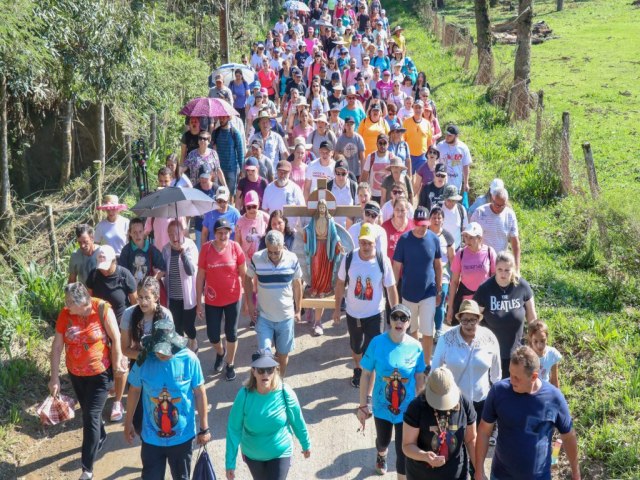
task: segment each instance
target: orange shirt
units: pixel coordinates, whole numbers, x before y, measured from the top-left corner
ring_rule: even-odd
[[[66,365],[69,372],[77,376],[93,376],[103,373],[110,365],[110,350],[107,344],[108,338],[100,320],[98,312],[98,305],[101,300],[96,298],[91,299],[92,309],[91,313],[85,320],[79,316],[70,314],[67,307],[63,308],[58,317],[56,324],[56,332],[62,334],[65,346]],[[105,310],[105,320],[110,307]]]
[[[365,149],[365,157],[377,150],[377,141],[378,135],[382,133],[387,134],[389,133],[389,126],[382,116],[378,122],[372,122],[369,117],[365,118],[359,125],[358,132],[363,138]]]
[[[425,154],[432,143],[432,130],[431,123],[423,118],[422,117],[419,123],[415,121],[413,117],[409,117],[403,121],[403,126],[406,130],[404,137],[408,145],[409,145],[410,155],[415,156],[419,156]]]

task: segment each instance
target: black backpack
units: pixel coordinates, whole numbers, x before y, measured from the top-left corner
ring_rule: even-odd
[[[349,279],[349,271],[350,267],[353,257],[353,250],[347,254],[345,261],[345,286],[348,285]],[[382,253],[380,251],[376,251],[376,258],[380,271],[384,278],[384,266]]]

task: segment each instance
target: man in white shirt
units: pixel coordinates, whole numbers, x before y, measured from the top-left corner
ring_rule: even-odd
[[[519,238],[517,218],[514,211],[508,204],[508,193],[506,189],[500,187],[492,196],[491,203],[480,206],[476,209],[472,216],[471,221],[479,223],[483,230],[483,243],[493,248],[498,253],[507,249],[510,243],[516,264],[516,270],[520,272],[520,256],[521,248]]]
[[[363,211],[363,219],[350,227],[348,231],[354,242],[354,245],[358,243],[359,236],[362,224],[371,224],[371,232],[375,239],[375,246],[378,251],[383,252],[387,252],[387,237],[386,232],[378,222],[381,212],[379,204],[374,201],[370,201],[365,204]]]
[[[454,240],[454,250],[460,248],[462,240],[462,232],[466,227],[468,223],[468,216],[466,210],[463,205],[459,203],[462,199],[455,185],[447,185],[444,190],[443,195],[443,204],[442,206],[444,219],[443,228],[453,236]]]
[[[395,284],[395,280],[390,260],[385,254],[386,250],[381,251],[376,248],[376,237],[373,231],[373,225],[368,223],[358,224],[360,228],[358,239],[359,248],[350,253],[342,260],[338,273],[335,289],[335,306],[333,319],[335,324],[339,324],[341,319],[341,307],[343,296],[346,301],[347,324],[350,338],[351,353],[354,361],[354,367],[351,385],[355,388],[359,388],[362,371],[360,364],[362,356],[372,339],[384,331],[385,317],[384,319],[385,305],[384,289],[387,290],[389,303],[394,306],[398,304],[398,295]]]
[[[445,141],[440,143],[436,146],[440,153],[440,163],[442,163],[447,167],[448,179],[448,183],[456,186],[460,192],[469,192],[469,173],[472,160],[469,149],[465,143],[459,140],[459,128],[455,125],[449,125],[445,132]]]
[[[276,32],[283,36],[287,33],[288,29],[287,22],[286,24],[284,15],[280,15],[279,21],[275,23],[274,29]]]
[[[351,206],[355,204],[355,197],[357,194],[357,185],[349,176],[349,167],[347,162],[342,155],[339,155],[335,162],[334,179],[328,182],[327,189],[335,196],[337,206]],[[352,223],[351,219],[346,217],[335,217],[335,221],[344,227],[349,228]]]
[[[262,209],[269,213],[275,210],[283,210],[284,205],[292,205],[301,206],[306,205],[305,199],[302,191],[298,185],[289,179],[291,168],[291,163],[286,160],[281,160],[277,165],[277,175],[275,180],[266,187],[263,197]],[[292,217],[288,220],[293,229],[299,221],[298,217]]]
[[[324,178],[328,181],[334,178],[335,163],[332,158],[333,152],[333,144],[329,141],[322,141],[319,149],[320,157],[309,164],[305,172],[304,197],[307,202],[311,192],[317,190],[317,182],[318,178]]]

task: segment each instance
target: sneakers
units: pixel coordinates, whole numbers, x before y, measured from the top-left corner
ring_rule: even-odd
[[[216,354],[216,359],[214,365],[214,371],[216,372],[220,372],[223,370],[223,366],[224,358],[226,354],[226,349],[225,347],[222,354]]]
[[[438,329],[437,329],[434,335],[433,340],[433,341],[435,345],[443,334],[444,333],[442,328]]]
[[[362,368],[354,368],[353,373],[353,375],[351,379],[351,385],[355,388],[359,388],[360,386],[360,380],[362,372]]]
[[[102,449],[103,448],[107,438],[107,436],[106,432],[104,432],[104,436],[101,436],[97,448],[97,452],[95,453],[99,453]]]
[[[379,453],[377,453],[376,460],[376,467],[375,467],[377,475],[385,475],[387,471],[387,454],[383,455]]]
[[[89,480],[93,479],[93,473],[91,472],[85,471],[83,470],[81,475],[79,478],[79,480]]]
[[[227,381],[233,381],[236,377],[235,369],[233,365],[227,365],[226,370],[225,376]]]
[[[323,328],[321,324],[319,323],[313,327],[313,332],[314,336],[322,336],[324,332],[323,333]]]
[[[110,420],[113,422],[118,422],[122,420],[124,411],[122,404],[120,401],[114,401],[113,404],[110,416]]]
[[[251,319],[253,320],[250,320],[249,325],[249,329],[251,330],[255,330],[256,324],[255,320]]]

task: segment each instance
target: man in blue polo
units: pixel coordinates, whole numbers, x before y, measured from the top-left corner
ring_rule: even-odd
[[[275,340],[276,356],[280,366],[280,374],[284,377],[288,361],[288,356],[294,347],[294,324],[300,321],[300,315],[302,296],[302,272],[296,255],[284,248],[284,236],[278,230],[270,230],[265,237],[266,249],[256,252],[248,264],[245,280],[245,294],[251,320],[255,323],[256,332],[260,349],[272,348]],[[258,305],[257,309],[252,295],[254,278],[256,278],[258,287],[257,294]]]

